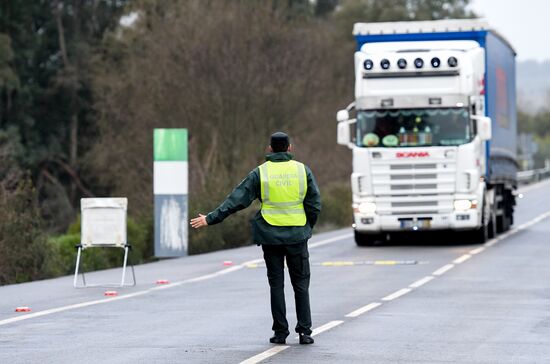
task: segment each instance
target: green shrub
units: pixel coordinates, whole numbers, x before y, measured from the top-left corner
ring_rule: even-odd
[[[207,252],[249,245],[251,242],[251,229],[250,220],[259,208],[259,203],[253,203],[250,207],[228,217],[223,223],[200,229],[189,229],[189,254],[199,254]],[[197,213],[206,213],[213,209],[211,205],[205,206],[202,201],[191,200],[189,215],[190,218],[195,217]],[[219,202],[223,201],[224,197],[219,197]]]
[[[130,257],[135,265],[152,259],[153,251],[153,220],[152,216],[148,216],[139,219],[135,219],[130,217],[127,220],[127,240],[130,245],[131,243],[132,248]]]
[[[54,263],[58,270],[57,274],[70,274],[74,272],[76,260],[76,252],[75,245],[80,244],[80,234],[65,234],[52,239],[51,240],[56,255]],[[94,249],[87,249],[82,251],[81,268],[84,271],[90,271],[109,268],[120,265],[122,260],[122,253],[121,249],[102,248]]]
[[[80,243],[80,216],[78,216],[75,222],[70,225],[66,234],[50,238],[49,243],[53,253],[50,259],[49,265],[56,276],[57,275],[70,274],[74,272],[76,260],[76,250],[75,246]],[[129,259],[133,264],[139,264],[151,259],[152,251],[152,244],[151,240],[152,234],[152,223],[147,218],[139,222],[129,217],[127,220],[127,241],[131,244],[132,248]],[[108,248],[91,248],[83,250],[81,262],[81,270],[86,271],[91,271],[122,266],[123,254],[122,249]]]
[[[321,191],[322,209],[319,221],[319,226],[320,230],[326,230],[337,227],[344,227],[352,225],[353,216],[351,206],[352,197],[351,194],[351,187],[349,183],[340,182],[328,185],[324,187],[320,187]]]
[[[12,192],[0,185],[0,285],[23,282],[32,280],[47,278],[50,274],[47,260],[51,253],[42,230],[42,223],[37,203],[36,193],[29,180],[24,179]]]

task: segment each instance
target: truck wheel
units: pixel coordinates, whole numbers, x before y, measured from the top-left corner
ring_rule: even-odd
[[[470,241],[474,244],[484,244],[489,238],[489,226],[488,224],[484,224],[483,226],[471,232],[471,237]]]
[[[486,202],[484,197],[483,204],[483,212],[481,221],[482,225],[481,227],[471,232],[471,242],[474,244],[482,244],[486,242],[491,236],[491,230],[494,236],[494,231],[495,227],[494,220],[496,220],[491,217],[495,214],[491,213],[490,209]]]
[[[375,242],[382,240],[382,234],[375,234],[363,233],[356,231],[354,231],[354,235],[356,244],[359,246],[373,246],[377,243]]]

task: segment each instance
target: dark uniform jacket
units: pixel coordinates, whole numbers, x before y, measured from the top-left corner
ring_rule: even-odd
[[[321,208],[320,193],[314,177],[310,169],[305,165],[307,180],[307,190],[303,204],[307,219],[306,226],[273,226],[267,223],[263,218],[259,210],[252,220],[253,241],[257,244],[274,245],[300,243],[306,242],[311,237],[313,228],[317,221]],[[220,223],[231,214],[248,207],[255,199],[261,200],[261,193],[259,168],[257,167],[249,173],[247,177],[232,191],[221,205],[207,215],[206,220],[209,225]],[[274,162],[284,162],[292,159],[292,154],[285,152],[280,152],[267,155],[266,160]]]

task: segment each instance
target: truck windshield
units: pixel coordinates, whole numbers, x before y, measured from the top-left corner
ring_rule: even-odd
[[[464,144],[470,142],[473,136],[472,127],[467,108],[429,108],[423,109],[379,110],[359,110],[357,116],[357,146],[362,147],[403,147],[426,146],[451,146]]]

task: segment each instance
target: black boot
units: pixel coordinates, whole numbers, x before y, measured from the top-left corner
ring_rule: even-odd
[[[284,337],[275,335],[269,339],[270,343],[277,344],[285,344],[286,342],[286,338]]]
[[[300,333],[299,336],[299,343],[304,345],[307,344],[312,344],[314,343],[314,339],[309,335],[302,333]]]

